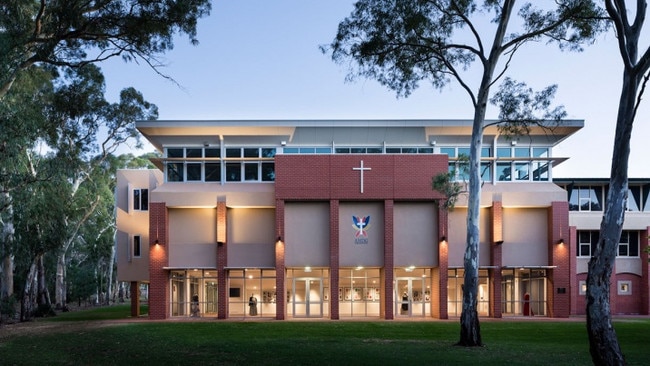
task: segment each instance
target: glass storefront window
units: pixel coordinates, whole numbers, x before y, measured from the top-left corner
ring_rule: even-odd
[[[327,269],[304,267],[306,268],[299,268],[287,269],[287,277],[285,282],[287,315],[297,318],[320,318],[329,316],[330,293],[329,270]]]
[[[227,292],[228,298],[229,317],[276,317],[276,299],[275,270],[265,269],[241,269],[241,270],[229,270],[229,287]]]
[[[547,298],[547,290],[546,269],[540,269],[516,268],[518,269],[502,269],[501,291],[502,297],[501,302],[503,315],[546,316]]]
[[[218,295],[217,286],[218,282],[216,270],[175,270],[170,273],[170,305],[171,316],[210,317],[217,317],[217,312]]]
[[[338,297],[339,305],[339,313],[341,317],[380,317],[380,300],[382,292],[379,269],[351,268],[339,269],[339,293]]]
[[[462,286],[464,282],[464,269],[459,268],[457,269],[448,269],[448,284],[447,289],[448,303],[448,316],[460,316],[462,311],[462,300],[463,296],[462,291]],[[478,305],[478,312],[480,316],[489,316],[489,277],[488,270],[483,269],[479,269]]]

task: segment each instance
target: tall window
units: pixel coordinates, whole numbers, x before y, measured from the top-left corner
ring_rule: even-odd
[[[594,252],[599,239],[599,231],[578,231],[578,244],[577,252],[579,257],[591,257],[592,253]]]
[[[139,235],[135,235],[133,238],[133,249],[132,247],[133,253],[133,257],[136,258],[141,257],[141,238]]]
[[[134,189],[133,192],[133,208],[134,210],[143,211],[148,211],[148,199],[149,201],[148,193],[148,189]]]
[[[620,238],[618,248],[618,257],[639,257],[639,233],[636,231],[623,231]]]
[[[640,202],[641,194],[641,187],[639,186],[630,186],[628,190],[628,193],[626,205],[626,210],[629,211],[640,211],[638,202]]]

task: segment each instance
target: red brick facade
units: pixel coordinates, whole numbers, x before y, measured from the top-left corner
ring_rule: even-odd
[[[567,200],[560,202],[553,202],[551,206],[548,210],[549,265],[553,267],[550,271],[549,282],[547,296],[547,302],[553,305],[549,307],[549,317],[565,318],[570,316],[572,287],[570,274],[571,270],[571,244],[569,240],[563,236],[566,232],[568,235],[569,219],[568,215],[569,211]]]
[[[216,209],[217,211],[217,232],[216,234],[218,243],[217,244],[217,256],[218,296],[219,299],[228,299],[227,276],[227,271],[225,267],[227,266],[228,245],[227,236],[227,227],[226,202],[222,200],[218,200]],[[228,312],[228,301],[219,301],[218,306],[217,317],[220,319],[225,319]]]
[[[169,315],[169,299],[168,270],[163,269],[169,264],[168,251],[168,244],[169,240],[168,229],[168,212],[165,203],[151,202],[149,206],[150,221],[149,244],[150,248],[149,277],[150,281],[149,290],[149,319],[166,319]]]
[[[491,264],[494,268],[490,268],[488,272],[490,279],[490,315],[495,318],[502,318],[501,295],[501,281],[502,277],[501,272],[502,261],[503,227],[503,209],[501,201],[495,200],[492,205],[491,210],[492,233],[491,237],[492,239],[490,244]]]

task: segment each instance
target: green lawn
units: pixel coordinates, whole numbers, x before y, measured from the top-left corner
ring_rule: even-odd
[[[128,317],[128,307],[113,307],[64,314],[49,324],[58,327],[73,324],[68,331],[54,330],[41,334],[22,335],[3,339],[0,345],[0,364],[5,365],[138,365],[142,364],[167,365],[382,365],[589,365],[588,344],[584,322],[528,321],[482,321],[481,328],[485,347],[469,349],[453,346],[459,335],[459,325],[454,321],[401,322],[392,321],[355,322],[351,321],[276,321],[242,322],[211,320],[201,321],[121,323],[97,328],[91,319],[112,319]],[[630,365],[648,365],[648,347],[650,343],[650,318],[618,320],[615,324],[623,350]]]

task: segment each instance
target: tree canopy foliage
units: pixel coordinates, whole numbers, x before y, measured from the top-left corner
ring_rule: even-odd
[[[20,72],[36,64],[76,67],[118,56],[127,61],[141,60],[153,67],[162,66],[157,57],[173,48],[173,35],[185,33],[193,44],[197,43],[197,20],[209,14],[212,5],[209,0],[150,1],[146,0],[54,0],[26,1],[10,0],[0,3],[0,83],[0,99],[4,96]]]

